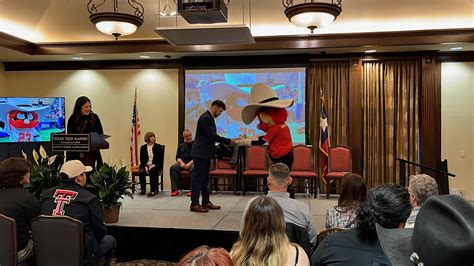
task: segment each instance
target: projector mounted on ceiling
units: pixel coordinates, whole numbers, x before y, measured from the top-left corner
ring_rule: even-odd
[[[178,0],[178,12],[188,23],[193,24],[205,24],[220,23],[224,23],[228,21],[227,6],[224,0]],[[231,0],[227,0],[228,4]]]
[[[155,28],[155,32],[157,33],[171,44],[174,45],[205,45],[228,44],[243,44],[256,43],[249,29],[246,25],[224,25],[226,26],[188,27]]]

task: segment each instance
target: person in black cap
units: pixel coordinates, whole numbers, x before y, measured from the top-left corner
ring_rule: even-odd
[[[421,266],[440,265],[454,265],[458,266],[469,265],[474,265],[474,209],[473,205],[461,197],[454,195],[443,195],[441,196],[432,196],[425,202],[418,213],[416,222],[414,228],[396,229],[390,229],[377,225],[378,238],[385,253],[392,265],[417,265]]]

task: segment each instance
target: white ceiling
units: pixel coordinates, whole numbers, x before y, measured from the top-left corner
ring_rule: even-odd
[[[468,28],[474,28],[474,0],[343,0],[343,11],[336,21],[328,27],[316,30],[314,34],[397,31],[433,29]],[[0,31],[36,43],[94,42],[99,41],[113,41],[112,37],[98,32],[89,20],[89,14],[86,7],[88,0],[0,0]],[[284,15],[281,0],[231,0],[229,6],[229,24],[244,24],[249,25],[252,35],[259,36],[296,35],[309,34],[309,30],[293,26]],[[162,39],[153,29],[160,27],[192,26],[179,17],[167,18],[157,18],[159,6],[163,6],[166,1],[173,2],[173,0],[139,0],[145,6],[145,23],[135,34],[120,38],[124,40],[139,40]],[[0,61],[29,60],[33,61],[50,60],[52,56],[29,56],[0,47]],[[137,58],[137,52],[129,55],[124,54],[117,56],[121,59]],[[449,49],[449,45],[444,46],[435,46],[435,50]],[[119,7],[125,7],[126,0],[119,0]],[[341,52],[362,50],[349,47]],[[165,54],[157,53],[154,57],[161,58]],[[412,47],[407,50],[419,49],[424,47]],[[402,51],[407,48],[400,47],[395,51]],[[112,11],[111,6],[103,11]],[[465,50],[470,49],[471,45],[466,45]],[[296,4],[302,0],[295,0]],[[24,55],[30,59],[23,59]],[[101,57],[93,55],[89,57]],[[111,4],[112,0],[106,1]],[[114,55],[109,56],[114,59]]]
[[[334,23],[328,27],[317,30],[314,34],[331,33],[366,32],[454,28],[474,28],[474,0],[343,0],[343,11]],[[88,0],[0,0],[0,29],[9,34],[34,42],[54,42],[105,41],[113,39],[98,32],[89,20],[89,14],[86,7]],[[239,24],[243,22],[251,27],[251,31],[254,36],[309,34],[307,29],[294,27],[284,15],[281,0],[231,0],[229,6],[229,24]],[[158,19],[155,15],[158,11],[158,5],[172,0],[139,0],[145,6],[145,21],[143,26],[134,34],[123,39],[156,39],[160,37],[152,30],[159,26],[176,26],[176,18]],[[177,21],[178,26],[185,26],[189,25],[179,17]],[[121,0],[119,6],[126,8],[126,0]],[[112,11],[111,7],[104,11]],[[113,0],[107,0],[108,4]]]

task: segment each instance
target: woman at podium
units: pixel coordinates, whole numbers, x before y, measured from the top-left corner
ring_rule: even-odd
[[[72,133],[77,134],[89,134],[93,132],[103,136],[103,130],[101,122],[97,114],[93,113],[91,109],[91,103],[90,99],[85,96],[80,96],[76,101],[72,115],[69,117],[67,125],[67,133],[70,134]],[[93,167],[94,168],[99,168],[103,163],[101,155],[100,150],[91,150],[88,152],[67,152],[66,156],[66,160],[72,160],[77,159],[83,162],[84,165]]]

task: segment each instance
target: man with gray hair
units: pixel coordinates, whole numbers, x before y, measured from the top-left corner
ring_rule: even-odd
[[[282,209],[285,217],[285,222],[294,224],[305,229],[308,233],[311,246],[314,250],[317,236],[315,224],[308,205],[304,203],[291,198],[289,193],[287,191],[288,186],[292,183],[292,180],[288,166],[283,163],[275,163],[269,167],[269,175],[267,180],[269,191],[267,196],[274,198],[278,202]],[[248,202],[243,214],[241,222],[241,231],[243,227],[245,214],[249,206],[256,197]]]
[[[411,213],[405,224],[405,228],[414,228],[416,217],[421,207],[426,200],[430,197],[434,195],[438,195],[438,186],[435,179],[428,175],[424,174],[419,174],[410,176],[409,181],[408,191],[410,196],[410,203],[412,204],[413,208]]]

